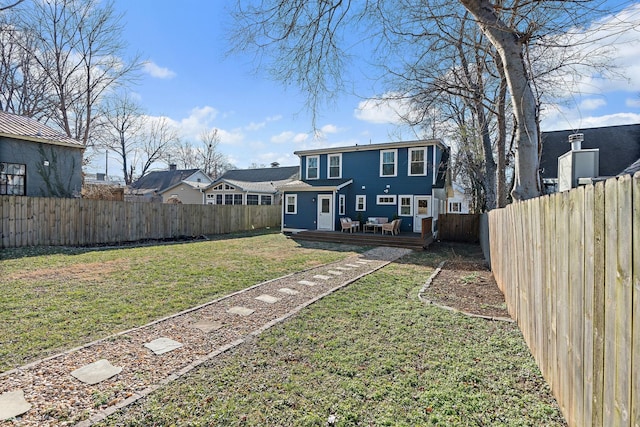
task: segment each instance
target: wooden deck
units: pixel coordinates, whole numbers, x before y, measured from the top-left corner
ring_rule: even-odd
[[[351,233],[336,231],[320,231],[310,230],[296,233],[290,235],[291,239],[314,241],[349,244],[361,246],[385,246],[405,248],[417,250],[422,250],[427,248],[433,241],[431,234],[423,239],[420,234],[406,232],[393,236],[388,234],[355,232]]]

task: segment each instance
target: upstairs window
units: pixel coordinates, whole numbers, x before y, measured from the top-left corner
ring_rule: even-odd
[[[424,176],[427,174],[426,161],[426,148],[411,148],[408,152],[409,157],[408,161],[409,167],[408,176]]]
[[[328,178],[341,178],[342,175],[341,170],[341,160],[342,154],[334,154],[328,156]]]
[[[24,196],[26,189],[26,164],[0,163],[0,195],[17,195]]]
[[[380,158],[380,176],[385,177],[393,177],[397,176],[397,150],[385,150],[381,151]]]
[[[317,179],[319,178],[318,174],[319,170],[319,156],[310,156],[312,157],[307,157],[307,168],[306,175],[307,179],[311,180],[312,179]]]

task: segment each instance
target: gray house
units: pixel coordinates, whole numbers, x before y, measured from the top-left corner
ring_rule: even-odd
[[[82,143],[33,119],[3,112],[0,112],[0,195],[14,195],[40,197],[80,197],[82,185],[82,163],[84,147]]]
[[[541,173],[547,192],[554,192],[560,190],[562,181],[567,179],[575,181],[573,187],[578,181],[582,183],[625,174],[632,174],[640,170],[640,124],[633,124],[582,129],[578,131],[566,130],[542,133]]]

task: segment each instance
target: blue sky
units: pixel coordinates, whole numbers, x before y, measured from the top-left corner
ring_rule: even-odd
[[[218,127],[221,137],[220,150],[237,167],[244,168],[254,163],[268,165],[275,160],[282,165],[295,165],[299,162],[293,151],[320,147],[375,143],[417,138],[413,131],[398,125],[391,108],[372,107],[372,103],[366,104],[366,97],[379,95],[372,81],[361,79],[361,86],[355,89],[359,96],[344,93],[335,103],[324,108],[317,119],[317,126],[323,131],[319,138],[314,137],[310,115],[305,109],[306,98],[294,87],[286,88],[256,68],[252,56],[240,54],[227,57],[229,19],[227,10],[235,4],[235,0],[219,0],[209,1],[187,0],[180,2],[160,0],[115,0],[117,11],[124,13],[124,36],[131,52],[139,52],[146,61],[139,83],[131,89],[149,116],[167,116],[178,129],[183,138],[196,142],[201,131],[207,128]],[[631,31],[617,37],[615,61],[626,78],[613,80],[583,79],[574,83],[573,90],[585,94],[581,96],[568,93],[562,95],[568,103],[548,106],[543,113],[542,130],[575,129],[608,125],[640,123],[640,59],[640,31]],[[104,156],[97,156],[86,172],[104,171]],[[629,10],[629,16],[640,24],[640,2],[635,2]],[[109,162],[109,175],[121,176],[114,156]],[[167,167],[158,163],[157,168]]]

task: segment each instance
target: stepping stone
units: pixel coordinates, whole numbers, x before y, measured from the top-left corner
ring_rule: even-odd
[[[84,366],[71,372],[71,375],[81,381],[90,385],[96,384],[112,377],[118,374],[122,371],[122,367],[114,367],[107,359],[101,359],[97,361]]]
[[[348,263],[350,264],[345,264],[345,266],[355,268],[361,267],[361,265],[352,264]]]
[[[323,275],[316,275],[312,277],[314,278],[324,280],[328,280],[332,277],[324,275]]]
[[[317,283],[305,280],[300,280],[302,281],[298,281],[299,284],[307,286],[315,286],[316,284]],[[328,277],[327,278],[328,280]]]
[[[234,306],[227,310],[228,313],[232,314],[236,314],[245,317],[250,315],[254,313],[255,310],[248,308],[238,306]]]
[[[282,288],[278,290],[280,292],[289,295],[295,295],[299,294],[299,291],[293,289],[287,288]]]
[[[279,301],[281,299],[276,297],[275,297],[265,294],[264,294],[255,298],[255,299],[269,304],[273,304]]]
[[[338,266],[340,267],[336,267],[336,270],[346,271],[350,271],[352,269],[350,268],[344,267]]]
[[[7,392],[0,394],[0,420],[7,420],[18,416],[30,410],[32,405],[25,400],[23,390],[15,390],[17,391]]]
[[[183,344],[168,338],[162,337],[157,339],[150,342],[144,344],[144,346],[154,352],[154,354],[159,355],[175,350],[183,346]]]
[[[221,322],[205,320],[201,320],[191,325],[192,328],[196,328],[201,330],[206,333],[208,333],[219,329],[222,328],[223,324]]]
[[[334,270],[329,270],[328,273],[332,275],[339,276],[339,275],[343,275],[343,272]]]

